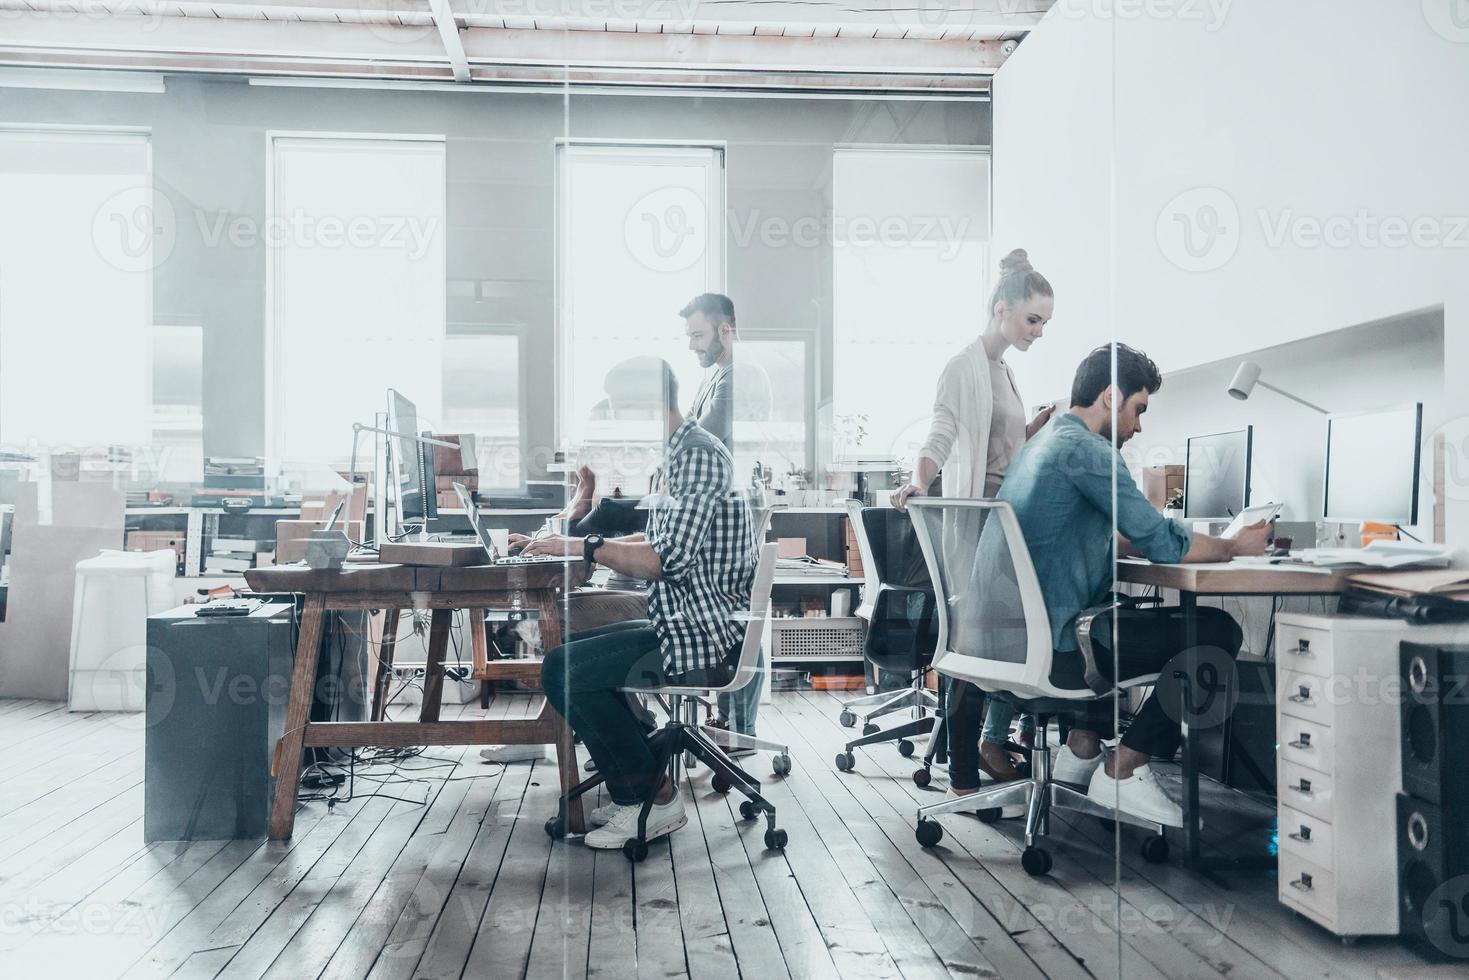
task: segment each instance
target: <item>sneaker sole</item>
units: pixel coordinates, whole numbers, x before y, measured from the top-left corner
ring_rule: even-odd
[[[686,812],[675,821],[655,831],[650,832],[645,839],[647,843],[668,835],[685,826],[689,820]],[[593,849],[620,850],[628,838],[622,838],[614,841],[610,840],[605,843],[593,841],[589,835],[584,840],[585,845]]]

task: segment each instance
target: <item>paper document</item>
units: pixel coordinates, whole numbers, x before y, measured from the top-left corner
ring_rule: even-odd
[[[1292,555],[1308,563],[1326,567],[1357,565],[1386,569],[1415,567],[1426,568],[1444,568],[1452,561],[1453,550],[1444,546],[1411,542],[1378,540],[1371,542],[1364,548],[1346,548],[1306,549]]]

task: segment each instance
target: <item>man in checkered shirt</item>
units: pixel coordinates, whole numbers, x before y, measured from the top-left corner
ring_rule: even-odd
[[[747,497],[735,485],[733,464],[727,448],[679,411],[676,379],[666,363],[656,358],[636,358],[614,367],[606,385],[614,411],[655,406],[664,421],[667,446],[646,504],[650,509],[646,533],[613,539],[544,536],[529,543],[522,554],[581,554],[628,576],[649,580],[648,618],[579,634],[545,656],[541,678],[548,699],[580,736],[605,779],[613,803],[593,811],[586,845],[616,849],[637,832],[638,809],[650,793],[656,795],[645,833],[648,840],[671,833],[686,823],[685,807],[646,743],[646,733],[620,689],[630,686],[721,686],[731,677],[745,629],[737,614],[748,609],[757,555]]]

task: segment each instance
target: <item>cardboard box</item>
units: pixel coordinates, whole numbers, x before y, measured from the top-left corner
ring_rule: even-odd
[[[186,542],[186,534],[164,530],[136,530],[127,532],[125,545],[127,551],[140,552],[149,552],[172,548],[176,552],[177,560],[182,561]]]
[[[1170,496],[1184,489],[1185,466],[1174,464],[1144,468],[1144,494],[1154,506],[1160,510],[1164,509]]]
[[[276,521],[276,533],[275,564],[289,564],[302,560],[305,556],[306,542],[312,532],[325,529],[326,520],[310,520],[282,519]],[[344,530],[352,541],[361,541],[364,532],[363,522],[350,522],[344,525],[339,519],[337,527]]]
[[[448,434],[434,433],[433,438],[443,441],[456,443],[459,448],[451,448],[432,445],[435,474],[477,474],[477,461],[475,447],[475,436],[471,434]]]

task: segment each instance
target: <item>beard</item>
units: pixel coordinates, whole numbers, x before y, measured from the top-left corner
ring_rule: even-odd
[[[699,353],[699,359],[701,367],[706,368],[711,367],[721,359],[725,353],[725,347],[716,337],[711,343],[710,347]]]

